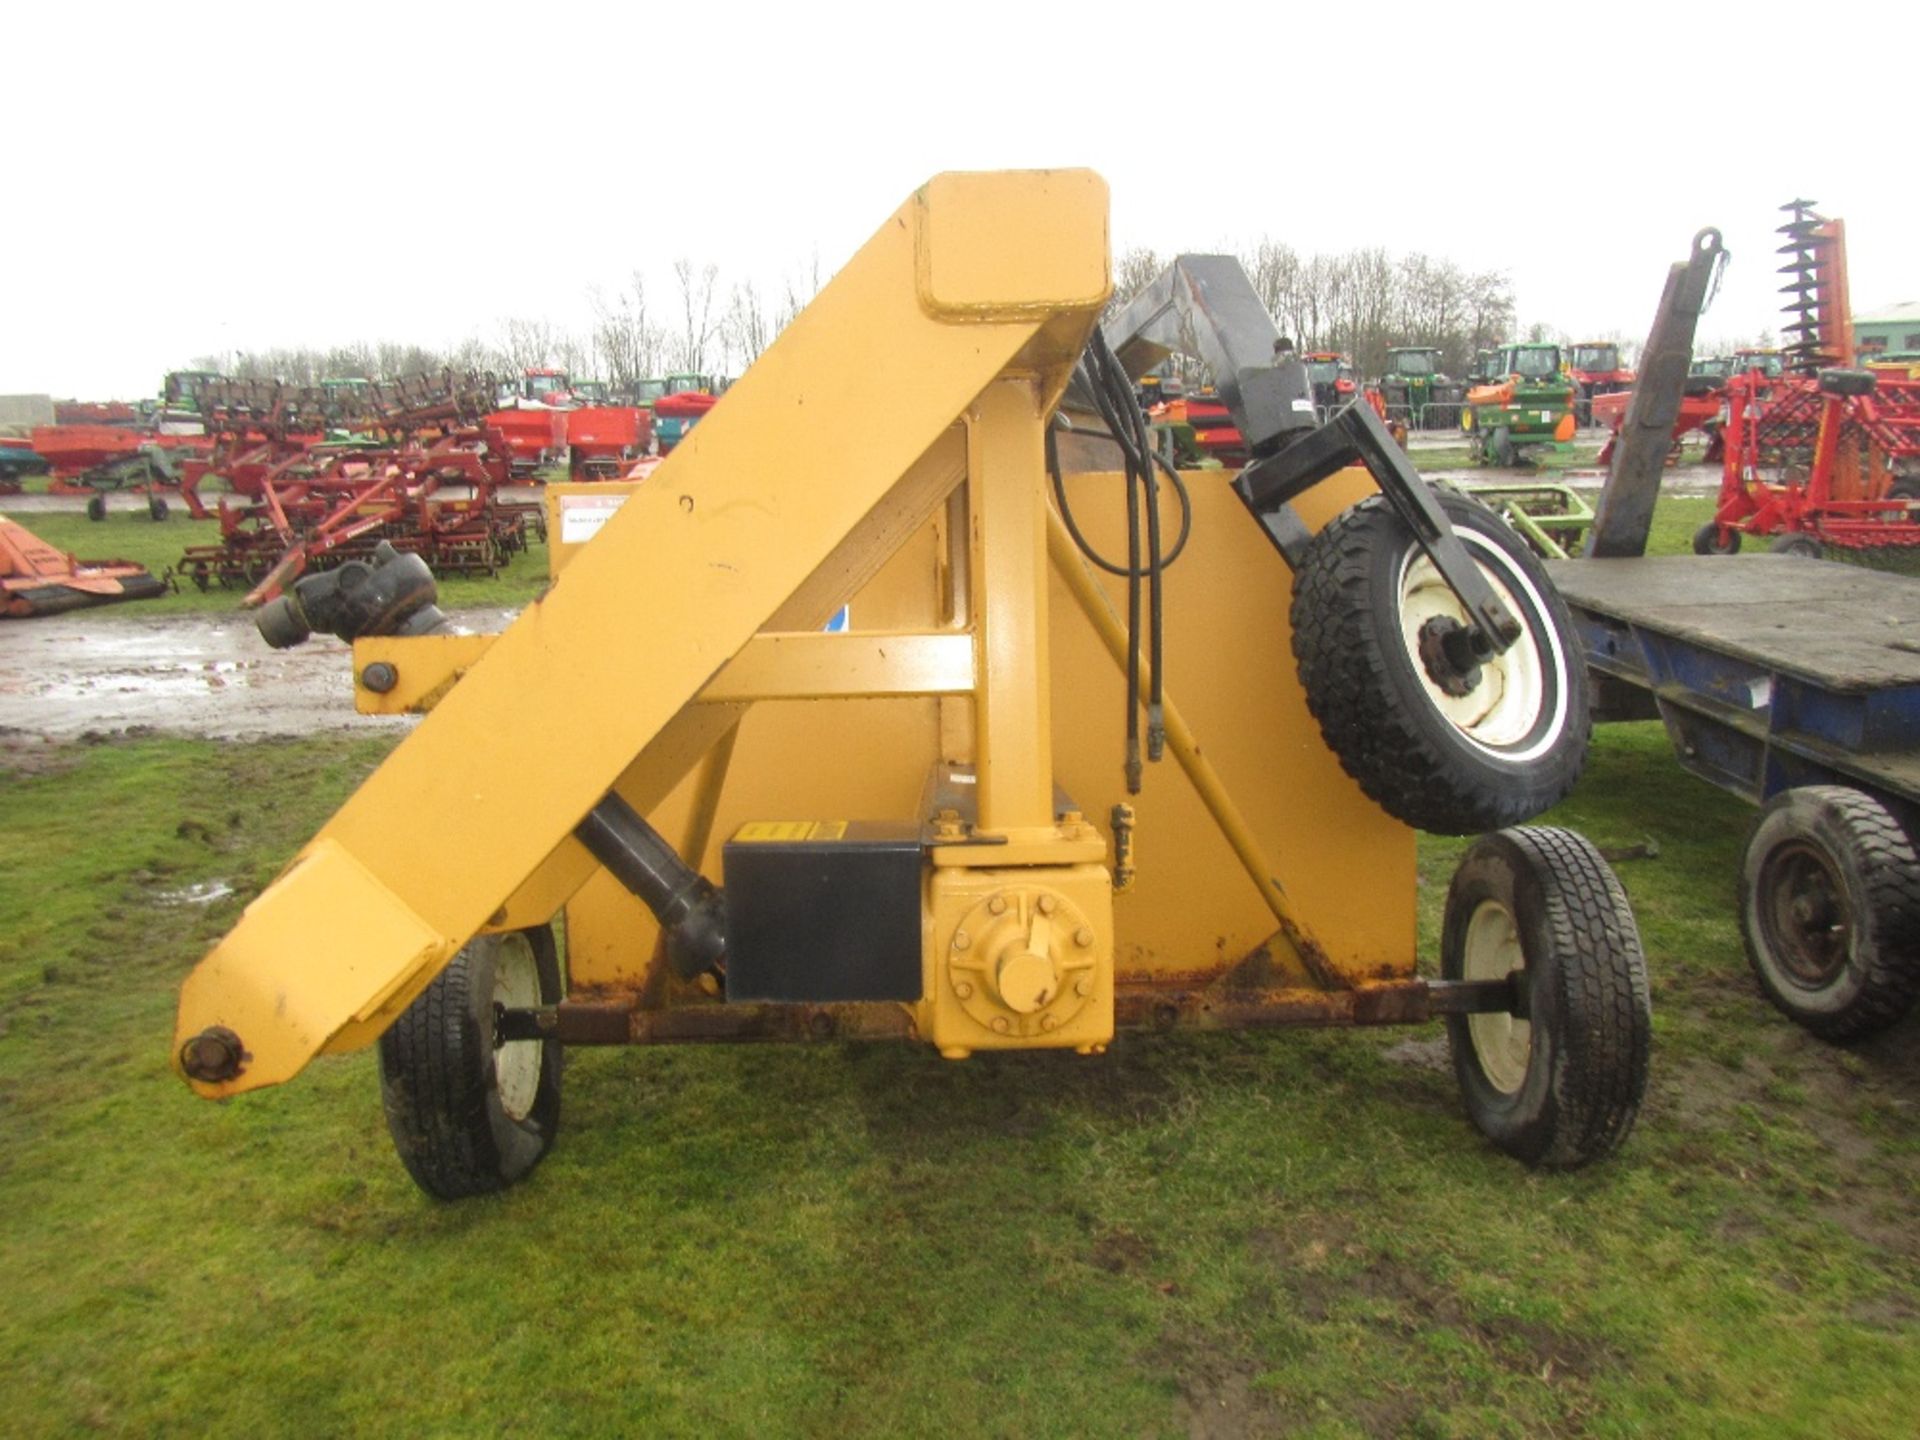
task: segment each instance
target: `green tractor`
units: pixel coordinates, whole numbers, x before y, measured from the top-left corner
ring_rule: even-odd
[[[1486,368],[1485,382],[1468,391],[1459,422],[1470,441],[1470,454],[1475,462],[1507,468],[1525,462],[1525,449],[1570,441],[1575,431],[1574,384],[1563,370],[1560,346],[1548,343],[1522,343],[1496,348]]]
[[[1441,351],[1431,347],[1398,347],[1390,349],[1379,387],[1389,420],[1402,420],[1409,429],[1449,429],[1459,423],[1465,388],[1440,371]]]

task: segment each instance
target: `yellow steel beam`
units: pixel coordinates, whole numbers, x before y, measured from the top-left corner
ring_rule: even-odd
[[[940,176],[900,208],[566,569],[547,593],[522,613],[203,961],[182,988],[175,1049],[214,1026],[235,1032],[248,1058],[237,1078],[194,1086],[217,1096],[289,1079],[319,1050],[370,1040],[461,946],[537,880],[567,894],[591,873],[570,834],[610,787],[662,795],[735,719],[726,705],[694,706],[702,690],[759,631],[819,624],[785,615],[836,606],[939,506],[952,486],[947,431],[1003,374],[1034,373],[1023,407],[1037,421],[1038,397],[1057,393],[1108,293],[1105,183],[1086,170]]]
[[[702,703],[732,703],[771,699],[810,699],[959,694],[972,691],[974,658],[971,638],[963,632],[865,632],[850,634],[799,632],[756,635],[699,693]],[[366,638],[355,643],[356,701],[362,713],[412,713],[429,709],[497,638],[489,635]],[[392,688],[378,693],[365,684],[368,667],[388,664],[397,678]]]
[[[969,494],[972,512],[971,604],[976,677],[975,707],[978,827],[984,833],[1022,839],[1022,832],[1051,836],[1054,826],[1048,646],[1045,470],[1043,420],[1037,387],[1023,376],[1001,380],[981,393],[969,418]]]

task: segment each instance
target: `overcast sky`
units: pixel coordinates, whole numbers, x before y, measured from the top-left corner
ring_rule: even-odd
[[[944,169],[1090,165],[1112,186],[1114,249],[1247,249],[1265,235],[1307,252],[1372,244],[1509,273],[1522,318],[1572,332],[1645,334],[1664,274],[1702,225],[1721,227],[1734,261],[1701,338],[1744,337],[1777,325],[1775,207],[1800,194],[1847,221],[1856,310],[1920,297],[1920,188],[1889,157],[1887,138],[1911,129],[1906,91],[1920,26],[1917,4],[1522,6],[1483,28],[1459,5],[884,4],[690,5],[254,4],[40,6],[9,18],[9,146],[0,391],[122,399],[157,391],[163,372],[204,353],[388,339],[443,346],[521,315],[586,327],[588,287],[618,288],[638,268],[663,306],[681,255],[772,291],[817,263],[829,273],[927,176]]]

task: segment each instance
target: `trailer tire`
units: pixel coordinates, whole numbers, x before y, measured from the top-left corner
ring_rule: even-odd
[[[85,513],[89,521],[102,522],[106,519],[107,513],[106,499],[103,493],[97,492],[86,501]]]
[[[1692,540],[1692,550],[1697,555],[1728,555],[1737,554],[1741,547],[1741,531],[1728,527],[1722,537],[1722,529],[1716,522],[1709,522],[1696,531]]]
[[[1509,428],[1505,426],[1495,427],[1488,438],[1489,453],[1493,463],[1500,468],[1513,468],[1517,464],[1518,454],[1513,444]]]
[[[151,495],[148,499],[148,512],[150,520],[157,522],[164,522],[169,517],[169,508],[165,499],[158,495]]]
[[[527,1008],[557,1004],[562,997],[558,956],[550,926],[477,937],[466,945],[382,1036],[379,1045],[383,1108],[398,1153],[411,1178],[428,1194],[446,1201],[500,1191],[526,1177],[551,1146],[559,1125],[563,1047],[556,1038],[495,1042],[495,1007]]]
[[[1570,830],[1524,826],[1480,838],[1464,855],[1449,887],[1442,936],[1442,975],[1448,979],[1497,979],[1518,969],[1523,977],[1524,1018],[1503,1013],[1447,1016],[1450,1051],[1469,1117],[1496,1147],[1532,1165],[1570,1170],[1612,1154],[1630,1134],[1645,1092],[1651,1042],[1651,1009],[1647,971],[1635,920],[1620,884],[1591,842]]]
[[[1876,798],[1847,786],[1804,786],[1779,793],[1760,810],[1749,833],[1740,876],[1739,913],[1749,961],[1764,992],[1784,1014],[1823,1039],[1840,1043],[1875,1033],[1903,1019],[1920,995],[1920,858],[1905,826]]]
[[[1772,541],[1769,548],[1772,553],[1792,557],[1812,559],[1822,559],[1824,554],[1824,547],[1817,537],[1802,532],[1780,535]]]
[[[1307,548],[1294,579],[1291,642],[1310,710],[1342,767],[1383,810],[1413,827],[1437,833],[1471,834],[1525,821],[1566,797],[1584,768],[1589,731],[1588,676],[1567,608],[1525,541],[1494,512],[1457,491],[1439,490],[1436,498],[1460,539],[1525,633],[1509,650],[1481,665],[1472,677],[1436,677],[1427,659],[1432,632],[1464,622],[1466,613],[1384,496],[1371,496],[1330,522]],[[1468,689],[1449,694],[1447,680]]]

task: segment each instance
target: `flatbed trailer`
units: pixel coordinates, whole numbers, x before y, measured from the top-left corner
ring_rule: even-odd
[[[1548,565],[1587,652],[1596,721],[1660,718],[1684,769],[1761,807],[1747,838],[1738,885],[1739,917],[1750,960],[1765,992],[1789,1016],[1824,1038],[1849,1041],[1885,1028],[1909,1013],[1920,985],[1920,762],[1920,582],[1850,565],[1779,555],[1742,558],[1679,556],[1567,560]]]

